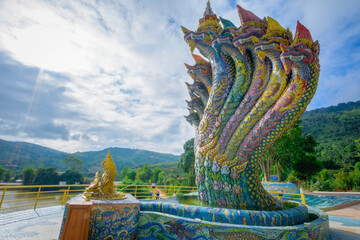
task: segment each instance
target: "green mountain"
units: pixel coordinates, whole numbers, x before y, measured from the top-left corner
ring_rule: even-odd
[[[317,151],[317,155],[324,164],[325,168],[332,169],[337,169],[346,164],[353,165],[358,161],[360,161],[360,157],[358,156],[359,150],[354,141],[360,139],[360,101],[354,102],[342,103],[335,106],[317,109],[305,112],[301,118],[304,132],[305,135],[311,133],[318,143]]]
[[[184,175],[184,174],[183,170],[178,167],[178,162],[167,162],[165,163],[159,163],[151,164],[151,168],[153,169],[158,168],[162,169],[167,175],[172,171],[174,175]],[[142,165],[136,166],[138,167],[132,168],[136,171],[140,170],[138,169],[144,166]]]
[[[42,166],[48,167],[49,166],[55,167],[61,170],[61,163],[69,154],[49,148],[38,145],[25,142],[13,142],[2,140],[0,138],[0,165],[6,168],[16,170],[20,170],[26,166],[31,166],[35,167]]]
[[[14,170],[20,170],[27,165],[36,168],[40,166],[49,167],[55,167],[59,171],[65,171],[68,166],[64,163],[64,159],[72,155],[82,160],[83,165],[86,172],[92,173],[98,170],[102,170],[100,162],[105,158],[108,152],[109,148],[99,151],[78,152],[70,154],[34,144],[23,142],[13,142],[2,140],[0,138],[0,166]],[[145,163],[154,164],[158,163],[177,162],[179,161],[179,156],[171,154],[161,153],[137,149],[121,148],[113,147],[115,148],[110,148],[111,153],[119,172],[124,166],[134,167]]]
[[[143,150],[135,149],[123,148],[119,148],[115,147],[110,149],[112,157],[119,171],[126,165],[132,168],[136,166],[141,165],[145,163],[154,164],[158,163],[177,162],[179,161],[179,156],[171,154],[161,153]],[[88,172],[94,172],[102,169],[100,163],[106,156],[109,150],[109,148],[99,151],[80,152],[72,154],[74,156],[82,160],[84,166]]]

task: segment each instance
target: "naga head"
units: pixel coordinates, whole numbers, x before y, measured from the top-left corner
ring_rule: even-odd
[[[186,28],[182,26],[181,27],[184,34],[184,39],[189,46],[192,53],[194,51],[195,47],[195,41],[198,40],[205,42],[209,44],[211,40],[210,34],[207,32],[199,32],[191,31]]]
[[[252,44],[252,37],[262,38],[261,37],[266,33],[266,26],[267,24],[266,19],[261,19],[254,14],[252,12],[245,9],[238,5],[237,4],[237,8],[238,14],[240,18],[242,26],[237,30],[233,30],[232,33],[234,37],[233,41],[234,45],[238,47],[240,51],[241,51],[243,55],[245,51],[245,44]]]
[[[184,116],[187,122],[188,122],[192,125],[197,126],[199,125],[200,121],[198,114],[192,109],[188,108],[190,109],[188,109],[190,113],[188,114],[190,115]]]
[[[199,116],[199,118],[201,118],[203,114],[204,107],[203,103],[199,97],[191,90],[189,90],[189,94],[191,99],[190,101],[185,100],[188,106],[188,108],[194,110]]]
[[[254,37],[253,35],[252,40],[255,45],[254,44],[254,49],[257,53],[260,59],[263,61],[265,60],[267,50],[268,51],[274,51],[280,54],[281,50],[280,45],[282,44],[285,46],[289,46],[292,41],[292,35],[289,29],[284,29],[277,21],[270,17],[267,17],[267,19],[268,25],[266,34],[260,38]]]
[[[210,76],[211,74],[211,67],[210,63],[205,60],[200,56],[195,54],[192,54],[193,57],[196,63],[194,66],[189,66],[191,65],[185,64],[185,65],[188,70],[187,74],[188,73],[191,76],[194,81],[196,80],[196,75],[199,74],[206,76]]]
[[[280,46],[282,52],[283,53],[279,56],[288,75],[290,73],[293,62],[297,62],[305,64],[309,64],[314,61],[314,58],[317,58],[319,54],[319,46],[318,41],[313,42],[312,37],[309,30],[303,25],[298,21],[295,36],[293,43],[289,46],[282,44]]]
[[[191,31],[184,27],[183,26],[181,27],[184,34],[184,39],[188,44],[190,46],[191,52],[193,52],[195,48],[195,41],[201,41],[210,45],[213,37],[220,34],[221,33],[223,29],[219,22],[221,21],[217,18],[217,15],[213,12],[209,2],[208,0],[207,5],[207,6],[204,12],[203,17],[204,18],[199,19],[199,23],[198,27],[196,31]]]

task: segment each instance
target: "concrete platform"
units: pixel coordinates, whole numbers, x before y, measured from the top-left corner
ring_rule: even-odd
[[[40,240],[44,239],[49,240],[58,239],[62,219],[64,210],[64,206],[56,206],[52,207],[41,208],[36,210],[28,210],[9,213],[4,213],[3,215],[0,211],[0,239],[29,240]]]
[[[53,207],[48,207],[35,210],[29,210],[10,213],[0,213],[0,239],[25,240],[49,240],[58,239],[62,217],[63,217],[64,207],[62,206],[55,206]],[[331,211],[328,212],[330,219],[330,231],[333,240],[360,240],[360,204],[343,209]]]

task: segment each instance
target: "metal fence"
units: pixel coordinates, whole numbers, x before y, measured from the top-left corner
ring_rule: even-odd
[[[348,192],[355,191],[353,190],[359,191],[360,187],[360,185],[318,185],[317,187],[316,185],[316,190],[319,191],[339,192]],[[313,190],[315,190],[314,188]]]
[[[270,194],[275,197],[279,199],[280,200],[293,200],[298,201],[305,205],[306,205],[305,193],[289,193],[279,192],[269,191]]]
[[[12,186],[0,187],[0,210],[21,209],[27,209],[31,208],[35,209],[41,206],[65,205],[69,199],[83,192],[88,185],[34,185],[32,186]],[[131,185],[119,184],[115,186],[121,192],[132,194],[136,199],[162,199],[177,195],[181,195],[193,193],[197,191],[197,188],[193,186],[183,186],[161,185]],[[302,201],[302,203],[306,204],[305,198],[305,194],[270,192],[274,196],[281,200],[286,199]]]
[[[40,206],[59,205],[65,205],[69,199],[83,192],[88,185],[34,185],[32,186],[12,186],[0,187],[0,210],[19,208],[31,208],[35,209]],[[119,191],[132,194],[136,199],[156,199],[167,198],[177,194],[188,194],[197,191],[197,187],[187,186],[151,185],[131,185],[119,184],[115,186]]]

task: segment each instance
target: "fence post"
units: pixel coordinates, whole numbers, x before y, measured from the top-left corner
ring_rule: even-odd
[[[66,204],[65,197],[66,199],[67,190],[64,190],[63,198],[62,201],[61,205],[65,205]]]
[[[4,198],[6,190],[6,187],[5,189],[4,187],[3,192],[0,204],[0,210],[4,199]]]
[[[278,200],[281,200],[280,196],[277,192],[277,196]]]
[[[134,196],[136,199],[137,195],[137,184],[135,187],[135,196]]]
[[[306,203],[305,194],[303,193],[299,194],[301,195],[301,200],[302,204],[306,205]]]
[[[38,190],[38,191],[35,204],[34,206],[34,210],[35,210],[38,202],[39,194],[40,196],[41,187],[41,185]]]
[[[69,194],[71,185],[68,186],[66,197],[65,200],[65,205],[68,199]]]

